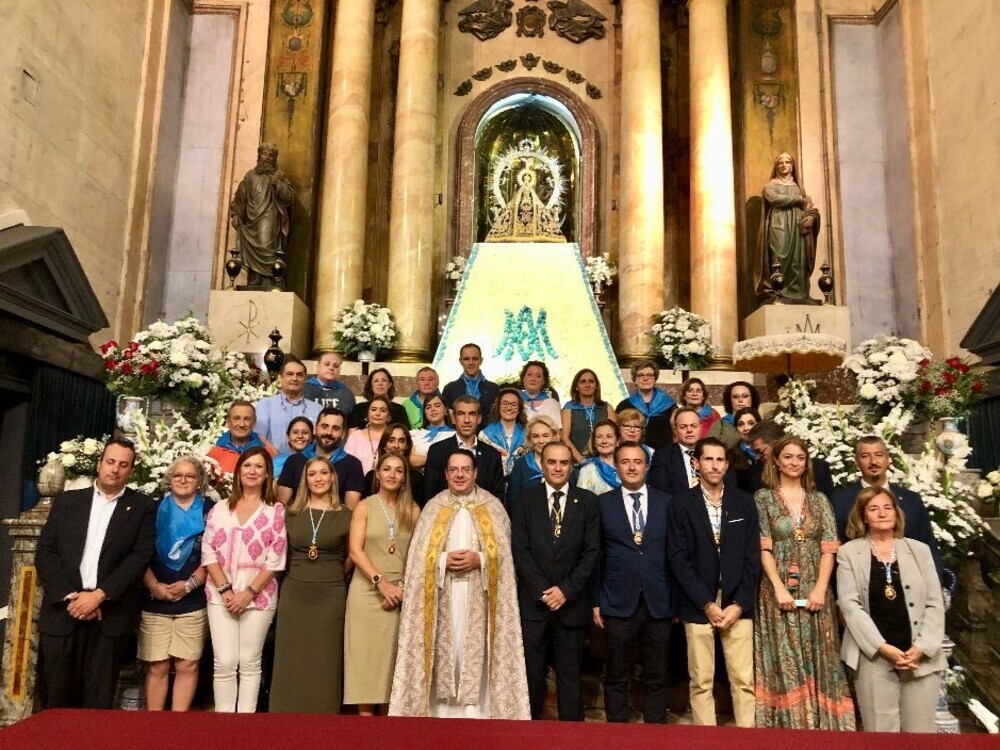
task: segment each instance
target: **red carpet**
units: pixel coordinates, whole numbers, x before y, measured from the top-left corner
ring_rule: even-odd
[[[894,735],[867,733],[810,732],[787,730],[747,730],[682,726],[611,725],[602,723],[562,724],[553,721],[525,722],[379,718],[348,716],[280,715],[227,715],[199,712],[181,716],[162,713],[59,710],[45,712],[0,731],[1,750],[72,748],[114,750],[168,748],[175,750],[256,750],[344,748],[348,750],[485,750],[513,748],[520,750],[571,748],[578,750],[656,750],[662,746],[687,750],[756,750],[806,750],[813,746],[827,750],[931,750],[998,750],[997,738],[989,735]]]

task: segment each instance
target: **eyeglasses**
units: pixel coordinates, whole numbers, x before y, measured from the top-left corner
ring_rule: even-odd
[[[656,378],[655,373],[651,372],[641,372],[636,374],[636,379]]]
[[[620,430],[638,430],[640,431],[644,428],[640,425],[630,424],[626,425],[620,425]]]
[[[463,466],[459,467],[451,466],[452,467],[447,467],[446,472],[449,474],[457,475],[458,474],[470,474],[473,472],[473,468],[469,466]]]
[[[170,478],[182,481],[196,481],[200,478],[195,474],[175,474]]]

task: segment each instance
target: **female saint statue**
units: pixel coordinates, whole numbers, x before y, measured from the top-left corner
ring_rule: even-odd
[[[761,223],[756,260],[760,265],[757,269],[757,299],[762,304],[774,303],[797,304],[823,304],[809,296],[810,280],[816,261],[816,240],[820,227],[820,216],[812,201],[803,191],[800,185],[795,161],[789,153],[781,153],[775,161],[770,180],[763,188],[763,215]],[[776,269],[783,278],[783,283],[774,283]]]

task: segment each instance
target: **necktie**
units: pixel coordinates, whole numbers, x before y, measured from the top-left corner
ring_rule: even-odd
[[[695,464],[695,459],[694,452],[690,449],[685,448],[684,451],[688,459],[687,466],[689,481],[689,487],[692,488],[697,486],[699,482],[697,471]]]
[[[564,493],[558,490],[553,492],[552,496],[553,504],[550,518],[552,525],[554,538],[558,539],[561,534],[562,511],[560,507],[560,500]]]
[[[633,539],[637,545],[641,546],[644,528],[644,520],[642,512],[640,499],[642,493],[635,492],[629,494],[633,501]]]

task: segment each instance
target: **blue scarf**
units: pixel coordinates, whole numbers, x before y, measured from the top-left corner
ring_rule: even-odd
[[[195,539],[205,531],[204,510],[204,497],[198,492],[187,511],[180,508],[174,500],[172,494],[168,493],[159,503],[156,519],[156,551],[161,561],[169,568],[175,571],[180,570],[189,559],[194,548]]]
[[[516,421],[509,445],[501,421],[490,422],[481,432],[495,446],[503,446],[508,453],[504,460],[506,473],[510,471],[513,465],[515,452],[524,443],[525,435],[525,429]]]
[[[321,381],[317,376],[313,376],[307,379],[307,384],[311,384],[326,390],[334,390],[342,388],[346,388],[345,382],[340,380],[335,380],[328,383]]]
[[[752,448],[741,441],[738,445],[741,450],[747,457],[751,462],[756,462],[759,457],[757,453]]]
[[[275,477],[280,476],[283,467],[288,458],[293,455],[300,454],[308,459],[314,457],[316,448],[315,443],[310,443],[306,448],[301,451],[287,451],[278,455],[273,458],[273,470]]]
[[[455,432],[454,428],[448,425],[441,425],[439,426],[431,426],[427,428],[427,442],[433,443],[437,435],[443,433],[451,433]]]
[[[591,465],[595,465],[600,476],[603,481],[614,489],[621,487],[621,481],[617,469],[613,466],[608,464],[596,456],[586,459],[581,466]]]
[[[712,415],[713,411],[713,407],[709,404],[705,403],[701,408],[697,410],[699,418],[703,421],[707,419]]]
[[[535,402],[544,402],[549,398],[548,394],[544,390],[533,396],[532,396],[522,389],[520,394],[525,404],[531,405]]]
[[[217,441],[216,445],[222,448],[241,454],[250,448],[259,447],[264,447],[264,444],[260,437],[254,431],[244,445],[238,446],[232,442],[231,432],[227,430]]]
[[[628,399],[629,403],[633,406],[645,416],[647,425],[650,418],[669,411],[676,403],[673,398],[658,388],[654,388],[653,392],[653,396],[648,405],[647,405],[638,389]]]
[[[726,414],[722,417],[722,421],[734,426],[735,428],[735,420],[733,414]]]
[[[480,387],[481,383],[485,381],[485,377],[480,372],[476,378],[469,378],[463,372],[462,379],[465,383],[466,394],[474,397],[478,399],[481,397],[481,392]]]
[[[409,397],[409,400],[418,410],[422,415],[423,409],[423,402],[420,398],[419,393],[415,392]]]
[[[337,447],[332,455],[330,456],[329,461],[332,466],[339,462],[343,458],[348,455],[342,444]]]
[[[532,450],[525,455],[525,463],[527,467],[531,472],[531,476],[526,480],[525,485],[532,484],[539,482],[543,479],[543,474],[537,462],[534,451]]]

